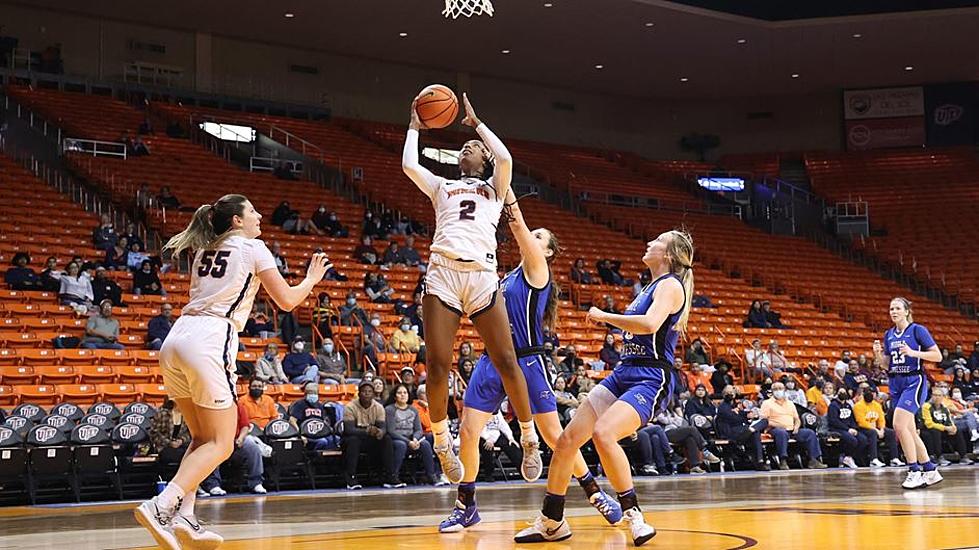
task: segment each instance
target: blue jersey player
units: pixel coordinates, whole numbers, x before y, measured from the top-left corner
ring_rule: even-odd
[[[527,385],[533,419],[542,438],[551,448],[555,447],[562,430],[557,411],[556,401],[543,355],[544,327],[553,328],[557,307],[558,291],[552,283],[549,265],[559,251],[558,241],[549,230],[540,228],[530,232],[512,192],[506,197],[511,219],[509,225],[520,249],[522,263],[503,278],[501,288],[507,311],[513,343]],[[458,488],[458,498],[451,514],[438,526],[442,533],[457,532],[480,522],[475,500],[475,482],[479,468],[480,454],[480,433],[507,396],[499,373],[487,354],[483,354],[474,368],[464,396],[464,410],[460,432],[460,458],[464,466],[464,476]],[[591,502],[613,525],[622,518],[619,504],[600,489],[581,455],[577,453],[573,458],[573,472]]]
[[[923,361],[939,362],[942,358],[941,352],[927,329],[923,326],[913,322],[911,301],[897,296],[890,302],[889,311],[894,326],[885,332],[883,344],[879,341],[874,341],[874,353],[879,363],[887,366],[889,377],[888,387],[895,410],[893,425],[909,466],[909,472],[902,486],[908,490],[939,483],[942,478],[935,465],[930,459],[925,445],[918,434],[915,417],[928,396],[928,384],[922,365]]]
[[[640,546],[656,535],[655,529],[646,523],[639,508],[627,456],[618,441],[636,431],[665,409],[673,396],[674,379],[673,360],[678,338],[685,330],[693,294],[693,241],[687,233],[674,230],[662,234],[648,244],[642,262],[650,269],[652,280],[621,315],[609,313],[593,308],[588,312],[591,321],[620,328],[624,333],[624,347],[621,364],[590,393],[560,437],[550,464],[547,489],[541,513],[533,525],[517,534],[514,541],[521,543],[558,541],[571,537],[571,530],[564,516],[565,496],[576,453],[589,439],[593,441],[611,485],[617,493],[624,517],[629,524],[634,544]]]

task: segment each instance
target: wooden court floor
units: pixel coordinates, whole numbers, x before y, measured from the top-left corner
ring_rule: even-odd
[[[915,491],[900,490],[904,469],[844,471],[720,474],[697,477],[640,478],[637,486],[646,517],[660,532],[644,549],[824,549],[979,550],[979,467],[944,468],[945,482],[932,488]],[[453,505],[454,488],[317,492],[199,499],[197,514],[227,539],[224,549],[451,549],[493,550],[514,547],[511,536],[536,515],[545,486],[513,482],[482,486],[477,494],[483,522],[463,533],[440,536],[435,527]],[[0,549],[58,548],[67,550],[152,548],[152,539],[135,524],[131,513],[134,503],[0,508]],[[587,505],[579,488],[570,488],[567,511],[575,535],[566,542],[529,546],[544,550],[578,548],[607,549],[632,547],[626,528],[609,526]]]

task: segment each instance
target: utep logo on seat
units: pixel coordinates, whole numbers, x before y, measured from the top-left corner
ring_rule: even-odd
[[[75,414],[79,411],[78,407],[73,404],[69,403],[62,403],[57,406],[52,412],[55,414],[62,415],[62,416],[69,417]]]
[[[121,422],[139,425],[143,425],[146,421],[146,417],[144,415],[136,413],[131,413],[124,416],[121,420]]]
[[[44,443],[52,439],[58,432],[56,428],[48,426],[44,426],[39,428],[35,431],[35,436],[36,440],[40,443]]]
[[[92,425],[83,425],[78,429],[77,434],[79,440],[84,441],[88,441],[94,438],[100,432],[100,428],[96,426]]]
[[[112,406],[108,404],[104,403],[99,403],[94,408],[93,412],[102,415],[107,415],[111,414],[112,410]]]
[[[38,406],[31,404],[25,404],[20,407],[20,414],[25,417],[32,418],[41,412],[40,408]]]
[[[14,433],[12,429],[5,427],[0,427],[0,441],[5,441],[12,438]]]
[[[24,427],[28,423],[27,418],[20,416],[11,416],[6,419],[5,424],[6,425],[15,430],[19,430]]]
[[[310,433],[317,433],[325,429],[326,425],[323,421],[319,420],[312,420],[307,423],[307,431]]]
[[[144,403],[133,403],[130,407],[130,413],[136,413],[141,415],[145,415],[149,410],[148,406]]]
[[[108,420],[106,416],[99,414],[90,414],[85,419],[85,423],[96,426],[103,426]]]
[[[68,421],[67,417],[60,415],[52,415],[45,418],[45,423],[49,426],[59,428],[65,426]]]
[[[130,424],[125,424],[120,427],[118,432],[120,437],[127,440],[133,438],[137,434],[139,430],[139,426],[134,425]]]
[[[272,425],[271,432],[276,436],[284,434],[289,428],[289,424],[285,422],[277,422]]]

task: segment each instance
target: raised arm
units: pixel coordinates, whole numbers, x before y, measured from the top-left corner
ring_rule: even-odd
[[[466,93],[463,93],[463,99],[466,115],[461,124],[473,127],[494,158],[493,183],[499,197],[507,197],[512,179],[512,156],[504,144],[476,115]]]
[[[668,316],[683,307],[684,301],[684,290],[680,283],[674,278],[668,278],[654,290],[652,306],[642,315],[626,315],[607,313],[595,307],[591,308],[588,313],[588,318],[594,322],[602,324],[609,324],[622,330],[637,334],[653,334],[659,329]]]
[[[506,196],[505,204],[510,208],[511,219],[509,226],[518,244],[526,275],[529,283],[536,288],[541,288],[548,283],[550,275],[545,254],[541,247],[536,243],[537,239],[527,226],[518,203],[511,188]]]
[[[433,198],[440,182],[439,178],[419,163],[419,147],[418,143],[419,131],[423,126],[418,117],[416,110],[417,98],[412,102],[409,127],[404,147],[402,159],[402,168],[405,173],[427,197]]]
[[[315,253],[312,257],[305,279],[297,285],[291,287],[285,280],[273,263],[258,272],[258,276],[264,287],[278,307],[285,311],[291,311],[308,297],[313,288],[323,277],[327,271],[332,265],[326,255],[322,253]]]

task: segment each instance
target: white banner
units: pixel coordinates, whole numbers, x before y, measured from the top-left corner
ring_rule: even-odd
[[[922,87],[907,87],[905,88],[888,88],[861,90],[849,90],[844,92],[844,114],[846,120],[920,116],[924,116],[924,95]]]

